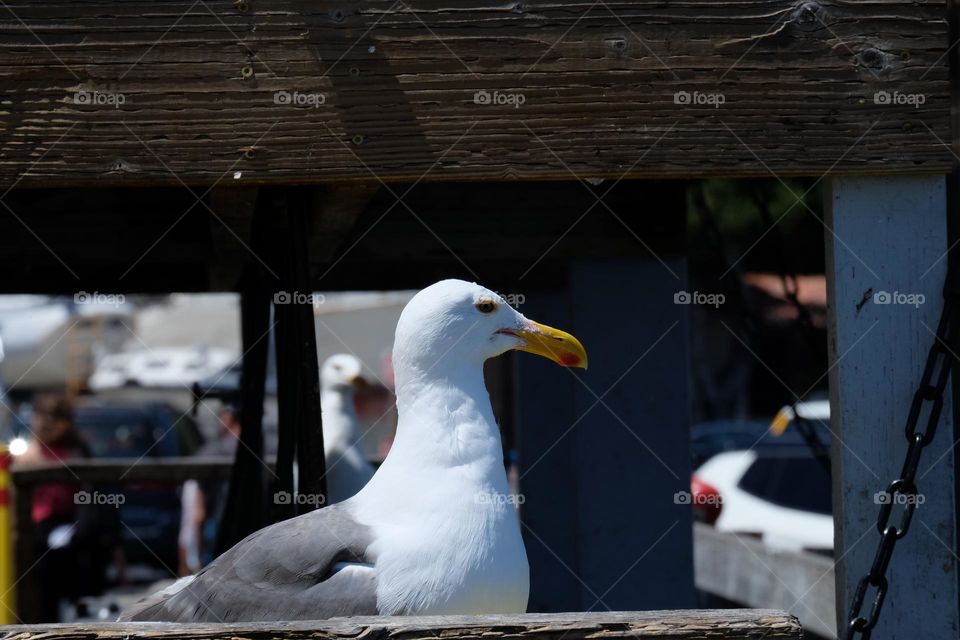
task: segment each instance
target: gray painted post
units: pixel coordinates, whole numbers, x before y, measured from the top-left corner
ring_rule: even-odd
[[[677,492],[690,490],[687,358],[687,306],[674,303],[674,294],[686,286],[684,259],[669,256],[665,259],[677,280],[655,259],[577,262],[570,267],[570,289],[566,292],[529,295],[522,311],[529,317],[569,330],[582,340],[591,360],[586,372],[563,370],[537,358],[518,357],[518,442],[521,458],[524,533],[531,564],[531,611],[685,608],[694,606],[692,551],[692,511],[689,505],[673,501]]]
[[[946,192],[944,176],[906,177],[891,178],[843,177],[832,179],[827,195],[827,269],[829,308],[831,423],[835,436],[832,450],[838,620],[841,633],[845,630],[851,596],[860,577],[869,570],[879,538],[875,524],[878,507],[874,496],[899,475],[906,447],[904,428],[913,393],[917,387],[941,310],[948,241]],[[947,397],[936,439],[924,452],[918,475],[918,488],[924,500],[915,513],[908,535],[897,544],[888,574],[890,586],[874,638],[958,638],[957,547],[952,430],[952,399]],[[871,589],[862,615],[868,615],[875,592]],[[903,507],[895,507],[890,521],[898,523]]]

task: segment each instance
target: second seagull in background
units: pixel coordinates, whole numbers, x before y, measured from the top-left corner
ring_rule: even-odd
[[[362,363],[357,357],[347,354],[336,354],[326,359],[321,370],[321,391],[322,425],[324,445],[328,504],[340,502],[352,496],[365,486],[373,475],[374,471],[360,443],[361,433],[354,403],[354,395],[357,388],[366,384],[362,374]]]

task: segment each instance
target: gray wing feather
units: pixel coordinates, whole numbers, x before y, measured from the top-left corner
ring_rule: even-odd
[[[324,619],[335,616],[376,615],[376,580],[373,568],[337,571],[337,563],[373,563],[366,555],[372,538],[369,528],[355,521],[341,505],[333,505],[262,529],[250,535],[199,572],[192,581],[176,591],[170,589],[153,594],[121,613],[120,621],[226,622],[313,619]]]

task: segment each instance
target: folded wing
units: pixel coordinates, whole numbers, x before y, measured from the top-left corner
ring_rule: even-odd
[[[140,601],[121,614],[120,621],[223,622],[316,619],[344,616],[377,614],[375,569],[366,552],[372,540],[369,528],[355,521],[343,505],[333,505],[262,529],[250,535],[196,574]]]

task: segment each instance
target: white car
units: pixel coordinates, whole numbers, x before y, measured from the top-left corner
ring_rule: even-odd
[[[692,506],[719,530],[757,535],[771,548],[787,550],[803,550],[832,551],[834,543],[833,521],[831,507],[831,482],[829,474],[804,446],[777,445],[718,453],[710,458],[695,471],[692,486]]]

